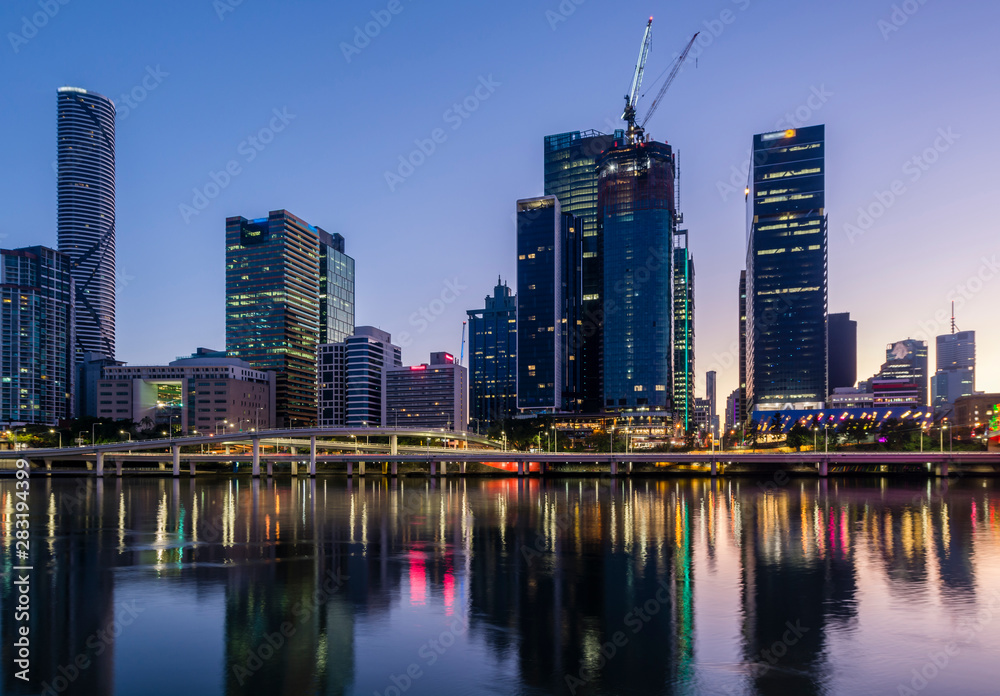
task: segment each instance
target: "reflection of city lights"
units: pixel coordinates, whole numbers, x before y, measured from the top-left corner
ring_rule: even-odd
[[[426,602],[426,571],[423,559],[419,551],[409,551],[409,571],[410,601],[411,605],[424,605]]]

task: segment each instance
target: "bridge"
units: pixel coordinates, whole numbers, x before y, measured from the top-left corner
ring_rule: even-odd
[[[309,476],[317,475],[317,464],[338,465],[332,473],[365,476],[367,465],[377,465],[396,477],[399,464],[408,464],[432,476],[447,475],[449,464],[458,468],[458,473],[465,474],[469,463],[492,465],[523,477],[534,471],[542,475],[561,472],[594,475],[629,475],[639,470],[698,471],[714,476],[727,473],[755,473],[785,471],[812,472],[820,476],[860,468],[888,472],[904,467],[946,477],[956,465],[983,474],[1000,474],[1000,452],[901,452],[897,453],[827,452],[780,453],[735,451],[703,453],[531,453],[498,451],[502,444],[473,433],[435,429],[364,428],[360,429],[295,428],[210,435],[202,435],[58,448],[35,448],[0,451],[0,462],[23,458],[51,469],[53,461],[81,461],[98,477],[104,476],[106,459],[114,463],[116,475],[122,475],[123,461],[156,465],[164,470],[169,463],[174,477],[180,476],[182,461],[188,464],[190,475],[195,475],[197,463],[220,465],[250,463],[252,476],[260,477],[263,464],[269,477],[273,475],[275,464],[287,464],[294,477],[303,463]],[[422,438],[429,444],[419,447],[398,447],[398,437]],[[360,443],[361,437],[387,437],[388,452],[377,452],[387,446]],[[461,447],[430,446],[431,439],[465,445]],[[190,447],[224,448],[224,452],[191,452]],[[347,437],[352,441],[321,440],[320,438]]]

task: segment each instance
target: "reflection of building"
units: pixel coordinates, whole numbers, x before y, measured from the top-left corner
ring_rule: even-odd
[[[517,413],[516,392],[516,350],[517,344],[516,299],[509,287],[498,279],[493,296],[485,297],[485,309],[467,310],[469,327],[470,415],[472,427],[477,430],[484,429],[491,424],[513,417]]]
[[[319,424],[324,427],[379,427],[393,424],[392,414],[387,413],[386,397],[386,377],[388,370],[401,365],[401,348],[391,343],[391,334],[374,327],[358,327],[344,342],[320,345],[318,357],[319,381]]]
[[[218,425],[233,430],[265,429],[273,426],[275,373],[251,369],[249,364],[235,358],[226,357],[224,352],[201,348],[191,357],[173,361],[166,366],[129,366],[125,364],[104,367],[102,379],[97,382],[97,416],[103,418],[130,419],[138,425],[147,418],[156,425],[171,426],[176,422],[184,434],[195,430],[204,433],[212,432]]]
[[[932,399],[934,408],[939,415],[948,415],[958,398],[973,395],[975,391],[975,331],[962,331],[938,336],[936,346],[936,372],[932,379]]]
[[[326,232],[283,210],[269,212],[268,217],[251,220],[237,216],[226,219],[226,344],[229,355],[248,361],[255,369],[275,371],[276,375],[276,424],[281,427],[314,424],[316,419],[316,351],[319,340],[337,341],[353,330],[354,298],[354,262],[343,253],[343,238]]]
[[[824,125],[754,135],[752,176],[748,186],[747,301],[747,399],[748,409],[821,408],[829,393],[827,385],[827,221],[825,207],[825,144]]]
[[[596,161],[602,152],[612,147],[615,139],[623,137],[620,131],[615,135],[605,135],[595,131],[577,131],[544,137],[544,194],[556,196],[563,212],[577,217],[582,236],[582,282],[579,331],[581,336],[580,352],[576,359],[580,362],[580,390],[583,399],[582,410],[588,413],[597,413],[603,408],[602,345],[603,319],[603,240],[598,218],[598,181]]]
[[[73,286],[70,257],[47,247],[35,246],[14,250],[0,250],[0,324],[2,328],[0,402],[0,420],[7,423],[56,425],[59,420],[71,418],[74,391],[73,340]]]
[[[466,430],[468,426],[468,389],[466,368],[456,364],[452,355],[445,352],[432,352],[430,364],[392,368],[387,371],[386,388],[387,410],[394,426],[398,422],[399,427],[406,428],[423,427],[453,430]]]
[[[577,410],[579,404],[577,355],[581,336],[576,329],[580,298],[580,236],[575,217],[561,211],[561,204],[554,195],[517,201],[517,405],[519,409],[533,412]]]
[[[603,301],[604,305],[604,405],[607,410],[649,409],[670,412],[672,401],[672,344],[673,286],[672,255],[677,216],[674,188],[676,169],[673,151],[668,144],[648,140],[634,143],[618,143],[599,157],[597,163],[599,174],[598,199],[599,215],[604,251]]]
[[[695,277],[694,261],[688,246],[688,230],[680,230],[674,236],[673,263],[673,407],[685,431],[691,424],[694,409],[695,387],[694,343]]]
[[[75,353],[78,362],[86,352],[95,352],[113,360],[115,356],[116,248],[115,171],[115,106],[111,100],[97,93],[74,87],[58,88],[57,129],[58,179],[58,249],[72,258],[71,271],[75,287]]]

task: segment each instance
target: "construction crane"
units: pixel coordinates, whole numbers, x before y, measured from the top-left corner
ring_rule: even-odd
[[[675,62],[671,71],[651,104],[647,113],[640,125],[639,132],[641,133],[661,102],[661,100],[679,72],[687,57],[700,32],[696,32]]]
[[[637,133],[635,108],[643,76],[646,61],[648,56],[651,40],[651,26],[653,18],[649,17],[640,48],[639,57],[634,73],[629,93],[625,95],[625,107],[622,118],[628,125],[627,135],[630,142],[635,142]]]

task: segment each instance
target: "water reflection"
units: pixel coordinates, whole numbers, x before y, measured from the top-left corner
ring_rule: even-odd
[[[1000,580],[1000,512],[996,481],[801,480],[771,491],[751,480],[564,479],[496,480],[199,479],[49,480],[32,481],[32,686],[13,677],[14,481],[0,481],[2,557],[2,693],[184,694],[619,694],[822,694],[883,690],[894,693],[924,657],[921,644],[951,640],[971,616],[982,626],[961,647],[962,669],[940,670],[935,692],[976,690],[1000,630],[989,609]],[[865,656],[852,651],[854,644],[874,646]]]

